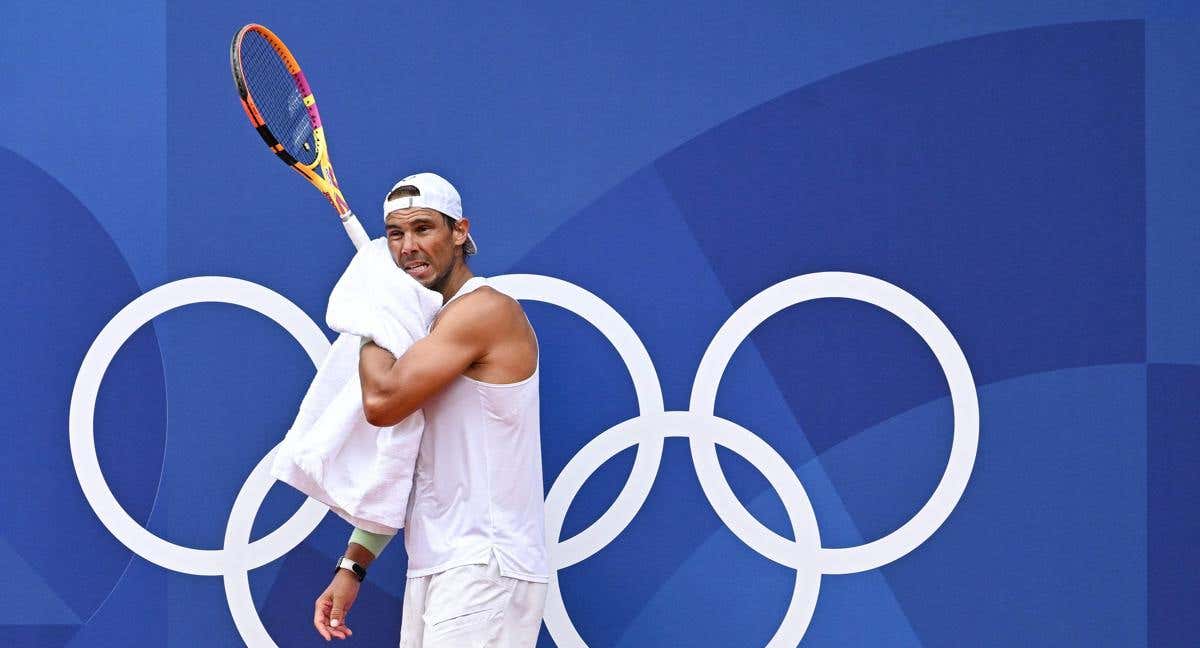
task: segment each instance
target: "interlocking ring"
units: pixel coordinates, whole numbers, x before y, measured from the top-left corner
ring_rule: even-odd
[[[801,640],[813,615],[822,575],[867,571],[899,559],[920,545],[943,524],[961,497],[973,468],[978,442],[979,413],[975,384],[961,349],[945,325],[919,300],[888,282],[854,273],[828,272],[799,276],[771,286],[739,308],[717,332],[698,368],[688,411],[664,411],[661,389],[650,355],[628,323],[609,305],[575,284],[539,275],[505,275],[491,278],[488,283],[515,298],[552,303],[586,319],[610,341],[628,368],[638,400],[640,414],[599,434],[566,463],[546,498],[546,533],[553,567],[544,620],[558,646],[586,646],[568,616],[557,581],[557,571],[594,555],[624,530],[642,506],[658,473],[665,437],[686,437],[704,494],[722,521],[748,546],[765,557],[798,571],[786,616],[767,646],[792,646]],[[714,415],[714,404],[721,377],[735,350],[758,325],[783,308],[820,298],[847,298],[872,304],[894,314],[915,330],[932,350],[948,380],[954,413],[954,435],[948,466],[930,499],[908,522],[882,538],[851,548],[822,548],[815,514],[801,482],[785,461],[765,441],[739,425]],[[143,529],[117,504],[100,471],[94,446],[93,413],[101,379],[116,352],[135,330],[163,312],[183,305],[209,301],[237,304],[264,314],[288,330],[318,366],[330,344],[318,326],[290,301],[260,285],[224,277],[201,277],[174,282],[148,292],[127,306],[104,328],[83,361],[72,396],[70,426],[72,457],[84,494],[102,522],[128,548],[160,566],[186,573],[223,576],[232,617],[247,646],[274,647],[249,596],[248,571],[284,555],[312,532],[328,509],[311,498],[282,526],[256,542],[249,542],[253,519],[273,481],[268,472],[274,449],[258,463],[234,501],[222,550],[198,550],[169,543]],[[742,506],[728,485],[717,459],[717,443],[735,452],[756,467],[780,495],[796,540],[787,540],[765,527]],[[638,449],[631,475],[613,504],[591,525],[567,540],[559,539],[567,510],[586,480],[607,460],[635,444]]]
[[[186,305],[209,302],[229,303],[254,310],[279,324],[299,342],[317,367],[331,346],[321,329],[299,307],[275,292],[254,283],[229,277],[192,277],[166,284],[143,294],[124,308],[104,327],[85,355],[73,389],[69,417],[70,450],[77,478],[89,504],[109,531],[130,550],[147,560],[170,570],[195,575],[222,576],[231,615],[242,638],[248,646],[275,647],[255,608],[249,586],[248,571],[283,556],[312,533],[329,509],[323,504],[309,497],[283,525],[251,544],[250,537],[254,519],[275,479],[269,473],[276,447],[255,466],[236,497],[227,524],[223,549],[203,550],[174,544],[147,531],[122,508],[107,484],[97,458],[94,433],[94,411],[102,377],[119,349],[135,331],[162,313]]]

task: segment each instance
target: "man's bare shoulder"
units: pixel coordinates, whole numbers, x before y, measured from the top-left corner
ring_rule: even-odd
[[[489,286],[481,286],[447,306],[439,318],[439,326],[453,321],[455,326],[468,326],[472,328],[486,328],[490,329],[516,321],[524,321],[524,312],[519,302],[507,295]]]

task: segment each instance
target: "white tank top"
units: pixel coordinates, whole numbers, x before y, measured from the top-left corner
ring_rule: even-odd
[[[549,572],[544,529],[544,504],[539,421],[539,367],[529,377],[516,383],[500,384],[486,383],[460,375],[422,406],[425,424],[419,450],[404,536],[410,578],[438,573],[450,568],[470,564],[486,564],[494,554],[502,575],[527,581],[548,582]],[[447,304],[487,283],[481,276],[467,281]]]

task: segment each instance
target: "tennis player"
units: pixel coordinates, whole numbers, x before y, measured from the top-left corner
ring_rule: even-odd
[[[404,533],[408,567],[401,622],[401,648],[431,648],[477,646],[534,647],[541,624],[549,574],[545,541],[539,421],[538,343],[520,303],[490,287],[467,267],[467,257],[477,252],[456,188],[437,174],[421,173],[401,179],[386,197],[384,209],[388,247],[396,264],[426,287],[442,294],[444,303],[429,332],[398,359],[371,342],[364,343],[359,360],[364,409],[371,425],[391,426],[421,408],[425,421]],[[392,537],[356,529],[330,584],[316,601],[314,624],[325,640],[353,635],[345,620],[368,568]]]

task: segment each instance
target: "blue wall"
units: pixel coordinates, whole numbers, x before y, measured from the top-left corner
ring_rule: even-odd
[[[875,276],[906,290],[938,315],[966,355],[978,394],[980,443],[968,486],[947,520],[923,544],[880,567],[843,575],[785,566],[753,550],[719,518],[703,492],[686,439],[666,438],[654,484],[635,518],[601,551],[558,572],[562,600],[579,635],[590,646],[763,646],[777,633],[798,580],[819,579],[819,598],[802,633],[804,646],[1190,645],[1197,628],[1197,500],[1200,280],[1199,189],[1188,171],[1200,164],[1198,11],[1182,2],[875,3],[868,9],[835,2],[614,7],[552,3],[499,6],[220,2],[7,7],[0,31],[0,178],[11,227],[0,245],[6,360],[0,484],[0,632],[16,646],[243,646],[221,579],[164,568],[118,542],[83,496],[67,437],[72,391],[87,349],[122,307],[151,289],[192,275],[240,277],[280,293],[322,326],[326,296],[353,251],[324,200],[267,153],[239,107],[228,69],[228,39],[244,22],[266,23],[296,51],[319,101],[342,186],[372,235],[382,234],[378,204],[394,179],[433,169],[456,182],[482,252],[471,264],[480,275],[531,273],[565,279],[595,294],[627,320],[652,358],[666,410],[687,410],[701,355],[735,310],[774,284],[805,273],[839,271]],[[770,316],[736,350],[722,378],[714,412],[761,437],[796,474],[813,507],[823,547],[853,547],[888,535],[920,511],[946,469],[955,425],[948,384],[929,346],[897,317],[860,301],[824,298]],[[306,352],[278,325],[246,308],[209,302],[168,311],[131,335],[106,371],[95,410],[95,449],[109,487],[131,519],[168,542],[200,549],[221,549],[234,500],[253,468],[283,436],[314,370]],[[589,440],[640,412],[628,368],[588,320],[555,305],[525,302],[542,342],[544,464],[547,489]],[[249,573],[253,611],[279,646],[318,645],[307,618],[350,529],[330,514],[294,549]],[[349,618],[360,645],[396,645],[405,561],[398,545],[379,560]],[[757,465],[722,447],[719,462],[737,498],[773,533],[795,540],[789,508]],[[603,463],[567,509],[561,540],[582,532],[605,512],[632,473],[634,448]],[[252,538],[265,536],[295,513],[303,497],[279,485],[256,514]]]

